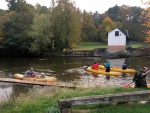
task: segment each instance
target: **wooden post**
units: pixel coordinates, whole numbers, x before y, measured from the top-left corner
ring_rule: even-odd
[[[71,113],[71,108],[63,108],[62,110],[61,108],[61,113]]]
[[[61,111],[61,113],[71,113],[71,105],[72,107],[71,103],[66,100],[67,101],[63,101],[59,100],[58,105]]]

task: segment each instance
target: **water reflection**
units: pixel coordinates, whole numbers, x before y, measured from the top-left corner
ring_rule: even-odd
[[[14,99],[18,97],[20,94],[29,92],[29,90],[33,88],[33,85],[29,85],[17,84],[5,83],[1,82],[0,85],[0,102],[6,101],[10,99]]]
[[[125,62],[125,58],[121,58],[123,59],[109,59],[109,61],[112,67],[122,67],[123,63]]]
[[[11,84],[7,83],[5,83],[1,82],[0,85],[0,102],[3,101],[7,100],[11,97],[10,96],[12,93],[13,92],[12,89],[13,88]]]
[[[13,84],[12,91],[12,96],[13,94],[12,98],[16,98],[17,97],[22,93],[28,93],[26,92],[30,91],[30,89],[33,89],[33,85],[29,85],[17,84]]]

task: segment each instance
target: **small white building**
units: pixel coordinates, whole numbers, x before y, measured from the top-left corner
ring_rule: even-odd
[[[117,28],[115,28],[115,29],[109,32],[108,35],[108,50],[109,52],[112,51],[116,51],[114,52],[119,51],[125,51],[126,49],[126,35]]]

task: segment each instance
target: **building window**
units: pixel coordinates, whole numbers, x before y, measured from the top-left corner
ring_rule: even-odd
[[[119,36],[119,31],[115,31],[115,36]]]

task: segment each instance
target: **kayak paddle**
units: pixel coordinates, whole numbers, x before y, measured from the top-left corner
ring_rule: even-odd
[[[132,83],[127,83],[127,84],[123,86],[123,88],[127,88],[128,87],[133,83],[135,82],[130,82]]]

